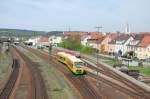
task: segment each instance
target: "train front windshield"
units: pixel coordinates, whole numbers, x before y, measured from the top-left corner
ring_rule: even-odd
[[[75,67],[78,68],[82,68],[80,67],[84,65],[84,63],[82,62],[75,62]]]

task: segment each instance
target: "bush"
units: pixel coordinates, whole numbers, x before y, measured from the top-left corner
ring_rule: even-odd
[[[92,54],[92,48],[87,46],[84,47],[84,45],[81,50],[80,49],[81,53],[89,54]]]
[[[133,57],[133,60],[138,61],[139,59],[137,57]]]
[[[58,44],[58,46],[64,48],[72,50],[80,51],[82,53],[88,54],[92,54],[92,48],[88,46],[85,46],[81,45],[80,38],[81,37],[76,36],[72,36],[74,37],[69,37],[66,39],[64,39],[62,43]]]

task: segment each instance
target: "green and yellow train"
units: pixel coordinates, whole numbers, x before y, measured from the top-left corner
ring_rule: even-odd
[[[58,52],[56,55],[57,60],[67,65],[67,67],[72,71],[70,72],[74,72],[73,73],[78,75],[79,74],[84,74],[85,72],[84,66],[84,62],[78,58],[70,54],[63,52]]]

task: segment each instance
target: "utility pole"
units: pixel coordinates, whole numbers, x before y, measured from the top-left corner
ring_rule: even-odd
[[[97,33],[98,31],[99,33],[100,29],[104,28],[101,26],[96,26],[95,28],[97,29]]]
[[[99,62],[99,54],[98,41],[98,37],[96,41],[97,45],[96,55],[97,61],[97,68],[99,68],[98,64],[99,66],[99,64],[98,60]],[[97,86],[99,90],[100,81],[99,83],[99,71],[97,69],[96,73],[97,71]],[[95,28],[97,29],[97,33],[98,31],[99,33],[100,29],[104,28],[101,26],[96,26]],[[98,97],[96,98],[98,99]]]

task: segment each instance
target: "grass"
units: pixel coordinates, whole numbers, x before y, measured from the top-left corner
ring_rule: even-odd
[[[139,72],[147,75],[150,75],[150,68],[149,67],[139,66],[131,66],[130,65],[129,70],[139,70]],[[108,64],[108,65],[112,66],[116,64],[120,64],[122,62],[119,62],[119,61],[115,59],[111,59],[103,56],[100,56],[100,57],[104,63]]]
[[[9,74],[11,71],[11,67],[12,61],[10,53],[7,54],[2,51],[0,53],[0,88],[3,87],[6,82],[7,74]]]
[[[129,70],[139,70],[139,72],[147,75],[150,75],[150,68],[149,67],[137,66],[129,66]],[[116,64],[120,64],[120,62],[119,61],[115,59],[111,59],[104,57],[100,57],[104,63],[108,64],[108,65],[112,66]]]
[[[112,66],[116,64],[120,64],[120,62],[119,61],[114,59],[115,60],[102,60],[103,62],[107,64]]]
[[[7,74],[9,70],[12,70],[8,68],[12,67],[10,66],[12,61],[11,60],[11,55],[9,54],[7,54],[3,52],[1,53],[0,54],[0,81],[3,80],[6,74],[6,72]]]
[[[102,59],[111,60],[117,60],[115,59],[114,59],[103,56],[100,55],[101,60]]]
[[[119,60],[106,57],[102,56],[100,56],[99,59],[105,63],[111,66],[115,65],[116,64],[120,64],[121,62]]]
[[[147,75],[150,75],[150,68],[149,67],[137,66],[130,66],[129,69],[132,70],[139,70],[140,73],[143,73]]]
[[[111,66],[115,65],[115,64],[121,64],[121,62],[118,60],[117,59],[108,58],[109,57],[99,56],[98,60],[102,61],[103,62]],[[91,55],[91,57],[95,58],[96,59],[97,56],[94,54]],[[87,55],[87,54],[86,54]],[[88,56],[87,56],[88,57]],[[89,56],[90,57],[90,56]]]
[[[51,91],[62,91],[64,89],[57,88],[55,88]]]
[[[21,84],[18,90],[17,89],[16,97],[21,99],[22,97],[23,99],[27,98],[27,93],[28,95],[27,89],[28,91],[27,86],[27,84]]]

